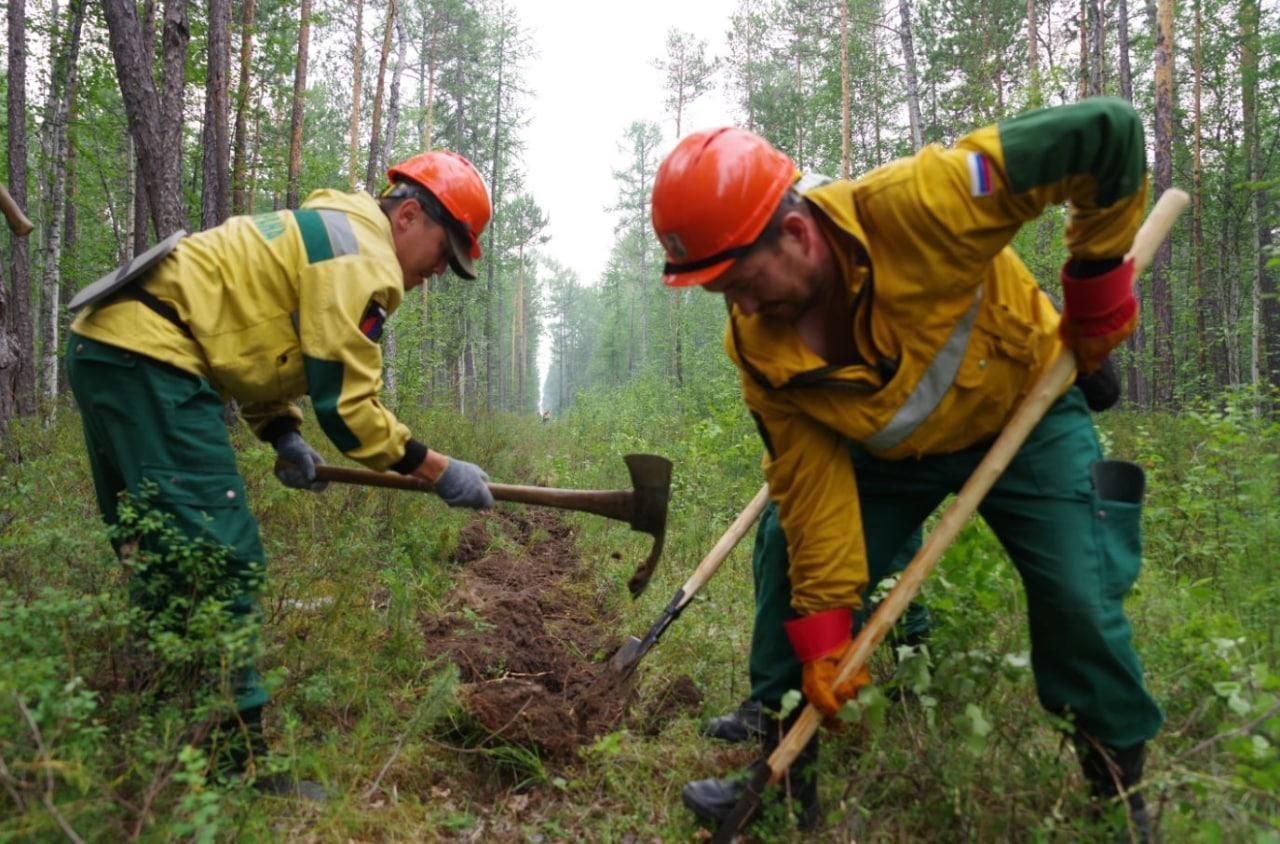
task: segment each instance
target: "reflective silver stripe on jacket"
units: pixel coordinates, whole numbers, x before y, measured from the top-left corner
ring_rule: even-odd
[[[793,189],[802,195],[809,191],[834,181],[831,177],[815,173],[804,173],[794,185]]]
[[[355,235],[346,213],[337,210],[327,209],[316,209],[324,225],[329,238],[334,257],[356,254],[359,252]]]
[[[966,352],[978,310],[982,299],[982,290],[979,288],[972,304],[959,321],[908,397],[888,423],[875,434],[863,441],[864,445],[874,452],[885,452],[897,446],[916,430],[937,407],[952,385]]]

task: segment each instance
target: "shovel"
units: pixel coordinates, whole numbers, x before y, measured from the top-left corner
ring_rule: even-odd
[[[838,686],[862,668],[875,648],[904,612],[940,558],[1002,474],[1036,424],[1067,387],[1075,373],[1075,355],[1065,349],[1044,372],[964,486],[890,593],[884,598],[837,667],[837,674],[832,686]],[[809,704],[763,766],[759,766],[729,816],[712,837],[713,844],[728,844],[754,815],[768,786],[779,782],[817,730],[824,716]],[[1138,232],[1128,256],[1135,260],[1135,277],[1149,266],[1156,250],[1189,200],[1185,192],[1172,188],[1162,194]]]
[[[500,484],[488,484],[491,493],[496,500],[552,507],[594,514],[629,523],[633,530],[650,534],[654,540],[651,552],[630,578],[628,588],[634,599],[644,592],[655,569],[664,544],[672,470],[672,462],[660,456],[648,454],[631,454],[623,457],[632,478],[632,488],[623,490],[579,490]],[[326,465],[317,465],[316,480],[426,492],[434,491],[431,484],[419,478],[395,473]]]
[[[760,515],[769,500],[767,483],[759,491],[711,550],[703,559],[686,582],[676,593],[662,613],[642,639],[632,636],[615,652],[609,663],[610,670],[623,678],[629,676],[635,669],[642,657],[654,646],[661,635],[691,601],[694,596],[710,578]]]

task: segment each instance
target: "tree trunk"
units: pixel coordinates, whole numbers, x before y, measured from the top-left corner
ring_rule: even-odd
[[[184,226],[186,214],[183,205],[181,188],[182,172],[182,132],[184,120],[185,86],[185,72],[190,34],[187,10],[187,0],[165,0],[162,40],[162,87],[159,102],[161,152],[166,164],[162,193],[165,202],[157,235],[161,238]]]
[[[1078,98],[1083,99],[1088,96],[1090,73],[1090,56],[1088,44],[1089,19],[1088,10],[1090,0],[1080,0],[1079,13],[1079,71]]]
[[[1173,0],[1158,0],[1155,63],[1155,80],[1154,187],[1156,197],[1172,186],[1173,142]],[[1172,255],[1172,239],[1166,239],[1157,250],[1152,266],[1151,277],[1152,303],[1154,314],[1153,342],[1154,370],[1153,400],[1159,405],[1167,407],[1173,404],[1175,367],[1173,303],[1169,280]]]
[[[420,69],[420,78],[419,83],[421,120],[419,130],[419,148],[423,151],[430,149],[432,138],[436,69],[437,71],[437,50],[440,31],[444,27],[444,22],[435,22],[431,19],[424,17],[424,30],[430,32],[429,44],[419,51]]]
[[[899,0],[900,29],[907,89],[907,103],[913,153],[919,151],[923,147],[922,122],[919,101],[919,91],[917,78],[916,61],[913,44],[911,20],[910,0]]]
[[[396,62],[393,68],[389,96],[386,130],[383,134],[383,140],[379,163],[378,179],[383,179],[383,173],[389,165],[398,136],[398,126],[401,114],[401,81],[405,64],[408,40],[403,15],[397,15],[394,20],[397,40]]]
[[[1280,387],[1280,304],[1277,300],[1276,280],[1266,265],[1270,256],[1271,236],[1265,205],[1266,193],[1260,184],[1266,177],[1262,146],[1258,98],[1260,53],[1259,8],[1257,0],[1242,0],[1239,13],[1243,115],[1245,136],[1245,163],[1247,178],[1250,183],[1249,214],[1251,261],[1249,273],[1252,277],[1251,383],[1257,388]]]
[[[153,80],[150,67],[151,59],[132,3],[127,0],[103,0],[103,8],[107,23],[112,54],[123,97],[129,129],[134,141],[139,167],[138,174],[146,199],[146,211],[158,236],[163,237],[180,226],[179,183],[171,166],[177,167],[180,150],[165,148],[171,142],[170,133],[162,130],[161,99]],[[168,4],[166,10],[166,56],[171,45],[175,54],[180,40],[180,29],[176,16],[171,25]],[[143,231],[138,239],[145,245],[147,238]],[[166,107],[172,104],[171,94],[165,98]],[[137,229],[143,230],[142,221],[138,220]]]
[[[301,153],[309,42],[311,7],[311,0],[301,0],[300,23],[297,57],[291,111],[289,158],[287,177],[286,208],[296,209],[299,205]]]
[[[1117,23],[1117,40],[1119,84],[1121,96],[1131,103],[1133,98],[1132,85],[1132,77],[1130,63],[1130,49],[1128,31],[1128,0],[1118,0]]]
[[[135,254],[145,251],[149,242],[148,231],[154,231],[154,226],[147,224],[152,215],[147,197],[147,188],[143,172],[143,163],[140,157],[138,146],[130,133],[130,148],[132,157],[133,187],[134,204],[133,209],[132,239],[130,244],[128,258],[132,259]],[[142,48],[145,59],[146,77],[150,80],[154,61],[155,33],[155,0],[143,0],[141,26],[143,43]],[[154,101],[158,108],[158,95]]]
[[[1090,36],[1090,50],[1091,56],[1089,77],[1090,81],[1090,95],[1095,96],[1101,96],[1105,91],[1105,11],[1103,7],[1103,0],[1089,0],[1089,9],[1091,21]]]
[[[27,241],[10,233],[10,284],[8,302],[0,301],[8,324],[0,323],[0,424],[16,416],[32,416],[36,410],[36,393],[34,359],[34,343]],[[9,0],[7,12],[8,38],[8,60],[7,121],[8,189],[18,207],[27,212],[26,133],[26,59],[25,0]],[[0,285],[0,299],[4,299],[2,285]]]
[[[840,39],[841,101],[841,155],[840,176],[841,180],[848,180],[850,172],[851,98],[850,70],[849,65],[848,0],[840,0]]]
[[[496,218],[489,227],[488,259],[486,263],[485,320],[484,324],[486,384],[485,397],[485,412],[490,412],[493,389],[494,359],[496,344],[494,333],[495,267],[497,254],[495,246],[499,224]],[[490,185],[494,207],[499,208],[501,192],[500,174],[502,119],[502,110],[504,95],[504,82],[506,38],[507,31],[505,16],[501,16],[496,49],[497,71]]]
[[[1192,236],[1191,251],[1193,256],[1192,281],[1195,292],[1196,332],[1195,354],[1197,363],[1193,381],[1198,386],[1197,393],[1208,393],[1215,386],[1209,364],[1208,351],[1211,344],[1207,332],[1206,319],[1211,308],[1203,275],[1203,196],[1201,132],[1202,128],[1202,66],[1201,39],[1202,17],[1200,0],[1194,0],[1194,40],[1193,63],[1194,85],[1192,175],[1191,199],[1192,203]]]
[[[145,226],[145,217],[140,215],[142,204],[140,194],[141,179],[137,172],[137,160],[134,143],[131,135],[125,134],[125,211],[126,215],[124,241],[118,252],[118,263],[124,263],[132,259],[135,253],[136,227],[140,224]]]
[[[61,296],[61,273],[63,224],[67,179],[67,120],[75,87],[75,79],[85,7],[84,0],[77,0],[69,6],[70,27],[64,51],[52,51],[48,114],[46,171],[48,175],[47,190],[43,276],[41,306],[41,323],[45,326],[42,341],[41,394],[49,401],[50,417],[55,412],[58,387],[60,328],[62,319]]]
[[[349,190],[355,191],[357,186],[359,132],[363,70],[363,0],[356,0],[356,21],[354,34],[353,65],[353,94],[350,124],[349,155]]]
[[[208,41],[204,129],[202,136],[202,154],[203,160],[201,229],[207,229],[218,225],[228,218],[230,210],[230,175],[228,129],[229,97],[229,31],[231,15],[230,0],[208,0]]]
[[[521,243],[518,254],[516,277],[516,288],[513,307],[511,349],[513,374],[512,383],[517,387],[513,403],[516,413],[524,411],[525,379],[525,358],[527,351],[524,335],[524,244]]]
[[[233,135],[232,196],[232,214],[243,214],[245,209],[246,154],[248,143],[248,109],[252,72],[252,49],[255,24],[255,0],[242,0],[240,61],[236,100],[236,115]],[[304,8],[310,0],[303,0]],[[305,17],[302,26],[306,28]]]
[[[1028,106],[1033,109],[1042,107],[1043,101],[1038,53],[1038,18],[1036,6],[1036,0],[1026,0],[1026,14],[1028,49],[1028,71],[1029,87]]]
[[[387,13],[380,53],[372,113],[371,128],[367,166],[365,178],[366,190],[372,194],[376,194],[382,180],[378,173],[382,146],[380,137],[385,78],[391,43],[396,9],[394,0],[388,0]]]
[[[247,199],[245,213],[252,215],[255,210],[258,166],[260,157],[259,152],[261,148],[261,121],[263,93],[261,85],[258,92],[256,105],[254,109],[254,128],[253,132],[254,138],[250,154],[250,172]],[[295,205],[287,207],[298,207]]]

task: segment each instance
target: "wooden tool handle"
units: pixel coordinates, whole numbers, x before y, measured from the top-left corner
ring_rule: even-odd
[[[1145,271],[1152,261],[1157,250],[1167,237],[1178,217],[1189,203],[1188,193],[1176,188],[1170,188],[1163,193],[1153,207],[1136,235],[1130,250],[1125,257],[1135,259],[1135,277]]]
[[[1032,430],[1048,409],[1064,391],[1076,372],[1073,353],[1066,349],[1050,364],[999,436],[890,593],[879,605],[840,663],[834,685],[839,685],[863,667],[872,652],[905,611],[940,558],[1006,468]],[[1149,265],[1157,249],[1188,202],[1187,193],[1172,188],[1162,195],[1142,225],[1126,258],[1135,260],[1135,276]],[[768,760],[771,784],[779,781],[816,731],[823,716],[809,704]]]
[[[630,521],[634,493],[629,490],[586,491],[491,483],[487,485],[496,500],[539,505],[586,512],[624,521]],[[420,478],[391,472],[383,472],[339,466],[317,465],[316,480],[421,492],[434,492],[432,484]]]
[[[769,500],[769,490],[766,482],[695,569],[682,588],[683,597],[675,608],[684,607],[710,578],[733,549],[759,517]]]
[[[17,204],[5,186],[0,183],[0,208],[7,220],[10,228],[16,236],[21,237],[25,236],[33,230],[33,225]]]

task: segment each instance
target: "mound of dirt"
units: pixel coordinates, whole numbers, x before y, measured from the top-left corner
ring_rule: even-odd
[[[496,739],[535,747],[551,756],[567,757],[579,746],[617,727],[635,697],[634,679],[619,682],[601,659],[616,649],[619,640],[608,619],[597,616],[587,601],[575,600],[570,587],[582,566],[573,547],[571,530],[553,513],[533,511],[478,516],[461,535],[456,560],[468,563],[441,616],[424,618],[422,624],[428,656],[445,656],[458,666],[464,687],[461,698],[469,713]],[[491,538],[497,529],[522,550],[516,556],[496,548]],[[700,695],[686,676],[682,690],[667,697],[684,700]],[[669,719],[678,708],[656,716],[659,721]]]
[[[477,519],[469,523],[460,534],[453,556],[455,562],[463,564],[469,563],[481,558],[490,546],[492,540],[486,528],[483,520]]]

